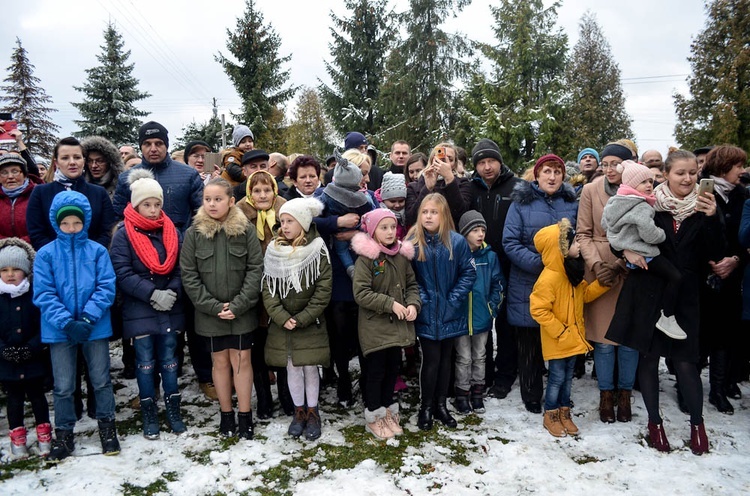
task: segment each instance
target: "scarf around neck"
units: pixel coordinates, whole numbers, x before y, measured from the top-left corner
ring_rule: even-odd
[[[616,195],[618,191],[618,186],[620,185],[610,183],[605,177],[603,181],[604,185],[604,189],[606,194],[611,197]]]
[[[728,194],[737,186],[729,182],[725,179],[721,177],[711,175],[710,177],[714,180],[715,188],[715,192],[723,199],[725,203],[729,202]]]
[[[653,207],[655,203],[656,199],[654,195],[646,195],[631,187],[625,184],[621,184],[618,189],[617,195],[622,196],[634,196],[642,198],[651,206]]]
[[[75,180],[68,177],[63,174],[60,169],[56,169],[54,173],[54,182],[58,182],[64,186],[66,190],[71,190],[73,184]]]
[[[179,249],[179,242],[176,229],[170,218],[162,213],[158,220],[150,220],[137,213],[129,202],[124,211],[124,222],[127,236],[138,257],[151,272],[162,275],[169,274],[174,268],[177,260]],[[166,252],[166,257],[164,262],[160,264],[159,255],[150,238],[141,231],[157,231],[162,229],[163,235],[163,242]]]
[[[268,285],[269,291],[273,297],[278,292],[281,298],[286,298],[292,290],[299,293],[313,285],[320,275],[320,265],[323,255],[330,262],[329,254],[324,241],[320,237],[316,237],[307,245],[293,247],[286,245],[278,245],[275,241],[270,243],[266,250],[264,261],[264,271],[262,282]]]
[[[27,186],[28,188],[29,181],[28,176],[24,181],[21,186],[12,189],[8,189],[2,186],[3,193],[11,199],[14,199],[21,195]]]
[[[275,185],[274,187],[274,195],[271,201],[271,207],[267,210],[262,210],[257,207],[251,195],[245,196],[245,201],[256,210],[256,231],[258,239],[261,241],[265,241],[265,225],[268,225],[270,231],[273,232],[276,221],[276,214],[274,206],[278,194]]]
[[[18,286],[14,285],[8,284],[0,280],[0,294],[9,294],[11,298],[15,298],[20,296],[28,292],[30,288],[30,285],[28,277],[25,277]]]
[[[660,185],[656,187],[654,192],[656,199],[655,207],[656,211],[668,212],[673,217],[677,230],[684,220],[694,214],[698,196],[698,189],[697,184],[691,193],[687,195],[684,199],[679,199],[671,192],[666,181]]]

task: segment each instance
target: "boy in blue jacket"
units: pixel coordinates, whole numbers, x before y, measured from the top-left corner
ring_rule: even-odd
[[[497,255],[485,241],[487,226],[483,216],[474,209],[463,214],[459,222],[459,231],[466,239],[473,255],[477,276],[469,297],[468,334],[456,338],[455,393],[456,397],[455,406],[459,413],[466,414],[473,412],[482,413],[486,410],[483,401],[485,389],[485,365],[488,334],[492,329],[494,320],[502,303],[505,283]]]
[[[75,447],[73,431],[77,419],[73,399],[75,388],[77,350],[80,343],[87,363],[96,403],[96,415],[104,455],[116,455],[120,450],[115,424],[115,404],[111,381],[108,339],[112,334],[110,308],[114,302],[116,278],[107,250],[101,245],[87,238],[92,215],[90,203],[85,196],[75,191],[64,191],[54,197],[49,213],[49,219],[57,234],[57,239],[41,248],[34,262],[34,303],[41,310],[42,318],[41,330],[42,342],[49,343],[54,381],[54,405],[56,436],[47,461],[57,462],[71,455]]]

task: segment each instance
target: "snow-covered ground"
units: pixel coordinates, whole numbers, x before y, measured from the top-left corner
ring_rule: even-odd
[[[461,418],[458,429],[450,430],[440,427],[426,434],[416,430],[415,386],[412,382],[404,401],[407,433],[397,441],[377,442],[364,434],[361,404],[348,411],[335,404],[335,390],[322,392],[323,437],[314,442],[291,440],[286,434],[289,418],[282,416],[256,423],[256,440],[245,442],[228,441],[218,438],[218,406],[205,401],[193,381],[192,370],[187,365],[181,382],[189,431],[180,437],[163,431],[160,441],[146,441],[140,434],[139,413],[127,405],[138,389],[134,380],[115,379],[122,449],[118,457],[101,457],[95,421],[85,417],[76,427],[76,456],[54,467],[44,467],[38,459],[9,463],[9,442],[4,407],[0,419],[0,494],[7,496],[48,492],[60,495],[170,494],[181,495],[225,494],[300,494],[306,496],[341,494],[373,495],[470,494],[593,494],[630,493],[647,495],[750,494],[750,385],[740,385],[744,398],[734,402],[735,415],[722,415],[705,401],[705,419],[711,452],[699,458],[689,451],[689,420],[677,407],[674,380],[662,366],[662,407],[666,432],[673,450],[665,455],[648,447],[644,439],[647,417],[640,395],[634,392],[633,423],[602,424],[598,418],[598,391],[589,371],[585,377],[573,382],[574,418],[582,433],[576,438],[553,439],[542,427],[542,417],[525,411],[516,386],[505,400],[487,399],[487,413]],[[113,358],[113,368],[122,367],[119,358]],[[36,440],[32,429],[28,442]],[[26,426],[33,425],[29,413]],[[707,372],[702,376],[707,389]]]

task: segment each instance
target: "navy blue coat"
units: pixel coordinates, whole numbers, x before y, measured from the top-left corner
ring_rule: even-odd
[[[204,184],[200,176],[196,170],[184,164],[173,161],[168,155],[165,161],[155,164],[143,162],[129,170],[140,169],[146,169],[152,172],[156,181],[161,185],[164,193],[163,210],[177,228],[183,234],[191,224],[192,218],[202,204],[202,199]],[[130,200],[131,193],[128,178],[130,171],[126,171],[119,176],[117,186],[113,200],[114,211],[118,220],[123,219],[124,210]]]
[[[422,306],[415,323],[416,336],[433,340],[442,340],[468,334],[468,296],[476,279],[476,272],[472,255],[465,238],[454,231],[450,231],[450,239],[454,256],[451,260],[449,251],[436,234],[426,236],[427,246],[417,246],[415,257],[412,262],[419,288]],[[418,261],[418,255],[423,249],[425,253],[425,262]]]
[[[537,232],[544,227],[554,224],[563,218],[567,218],[575,229],[578,205],[575,193],[571,186],[564,183],[558,191],[550,196],[542,191],[536,181],[517,183],[511,196],[513,202],[508,211],[503,232],[503,245],[505,252],[511,263],[506,302],[508,324],[520,327],[538,327],[538,323],[531,317],[529,297],[536,281],[544,267],[541,256],[536,249],[533,239]]]
[[[152,273],[139,258],[128,238],[124,224],[120,224],[113,238],[110,255],[117,279],[117,286],[123,298],[123,337],[128,339],[144,335],[164,334],[184,330],[184,311],[182,305],[182,287],[179,256],[170,274],[163,275]],[[161,290],[172,289],[177,295],[177,300],[169,312],[156,311],[150,304],[151,296],[156,289]],[[142,232],[148,236],[159,255],[159,260],[163,263],[166,258],[166,250],[163,243],[163,231]]]
[[[32,246],[37,251],[45,245],[57,239],[57,233],[49,219],[49,213],[54,198],[57,194],[66,190],[62,184],[56,181],[51,183],[36,186],[31,193],[26,213],[26,224]],[[73,181],[72,190],[81,193],[88,199],[91,210],[91,219],[87,237],[108,249],[111,239],[111,233],[116,221],[112,203],[106,189],[100,186],[87,183],[82,176]]]
[[[33,302],[33,287],[28,292],[15,298],[11,298],[9,294],[0,294],[0,353],[6,346],[28,346],[33,356],[30,360],[20,364],[4,360],[0,354],[0,381],[14,381],[42,377],[46,375],[48,359],[46,353],[47,346],[42,344],[40,328],[40,312]]]
[[[497,255],[489,244],[485,243],[482,247],[473,252],[477,277],[470,294],[469,335],[484,333],[491,330],[493,326],[493,322],[502,306],[504,289],[506,284]]]

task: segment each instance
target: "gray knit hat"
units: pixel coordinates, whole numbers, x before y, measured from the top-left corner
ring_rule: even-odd
[[[0,156],[0,170],[4,167],[14,165],[20,167],[24,176],[28,176],[27,164],[24,158],[20,155],[16,153],[11,152]]]
[[[349,161],[338,153],[336,149],[336,156],[337,162],[334,171],[333,181],[335,185],[350,191],[358,191],[363,177],[361,171],[357,165]]]
[[[403,174],[395,174],[389,171],[384,174],[381,185],[380,192],[382,200],[388,200],[396,198],[405,198],[407,193],[406,185]]]
[[[233,143],[236,148],[244,138],[249,136],[254,142],[254,136],[250,128],[244,125],[237,125],[234,129],[232,135]]]
[[[469,210],[462,215],[458,224],[460,235],[465,236],[475,228],[478,227],[483,227],[486,231],[487,227],[486,222],[482,214],[475,210]]]
[[[1,249],[0,252],[0,268],[10,267],[23,270],[26,275],[30,273],[31,264],[26,250],[18,246],[11,245]]]

